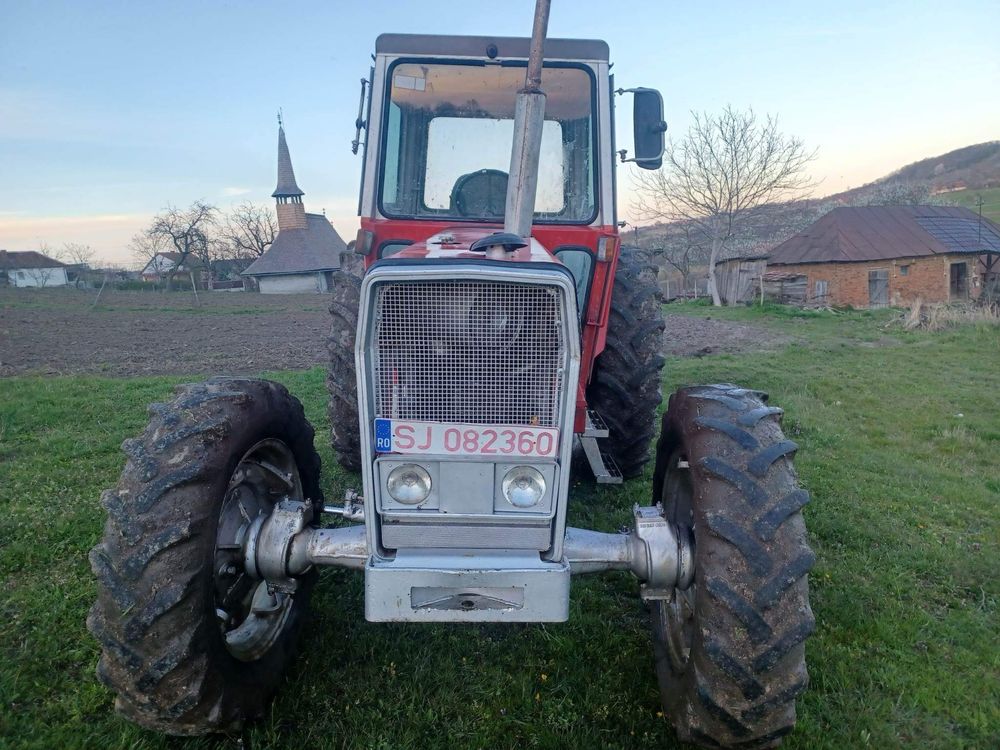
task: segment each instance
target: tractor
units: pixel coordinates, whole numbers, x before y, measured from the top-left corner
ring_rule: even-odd
[[[118,485],[101,496],[108,518],[103,538],[89,555],[100,591],[87,623],[101,647],[98,678],[117,694],[116,710],[143,727],[178,735],[233,732],[263,713],[290,661],[320,566],[363,571],[365,618],[371,622],[557,623],[568,619],[571,576],[614,570],[633,571],[650,612],[653,653],[666,716],[681,740],[713,747],[774,747],[795,725],[795,700],[807,686],[804,643],[814,627],[806,578],[813,562],[801,511],[809,495],[798,487],[792,460],[797,446],[781,434],[781,411],[761,392],[726,384],[684,387],[672,394],[660,420],[663,302],[644,254],[622,247],[616,212],[616,161],[651,170],[661,167],[665,127],[660,93],[648,88],[615,89],[606,42],[545,38],[549,2],[538,0],[531,38],[381,35],[362,92],[354,147],[363,157],[355,272],[338,272],[332,291],[329,377],[332,446],[341,465],[359,474],[363,490],[326,506],[320,487],[320,460],[301,403],[279,383],[225,376],[181,387],[172,402],[152,404],[147,430],[122,445],[128,459]],[[643,475],[658,423],[649,506],[634,508],[630,527],[613,534],[566,526],[571,471],[611,484]],[[617,96],[632,96],[632,156],[616,143],[614,105]]]

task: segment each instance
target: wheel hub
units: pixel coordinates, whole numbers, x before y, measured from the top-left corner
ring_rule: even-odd
[[[285,628],[292,609],[293,594],[277,591],[265,581],[257,568],[255,551],[261,527],[282,497],[302,497],[302,485],[294,456],[288,446],[279,440],[269,439],[255,444],[242,458],[232,475],[220,513],[216,536],[214,578],[216,617],[229,654],[242,661],[254,661],[264,655],[276,642]]]
[[[695,548],[693,502],[693,490],[686,456],[676,450],[669,460],[661,498],[661,508],[664,516],[673,529],[678,541],[678,575],[670,598],[656,602],[655,611],[656,624],[673,671],[678,674],[686,671],[694,635],[694,621],[697,586],[694,580],[694,554]]]

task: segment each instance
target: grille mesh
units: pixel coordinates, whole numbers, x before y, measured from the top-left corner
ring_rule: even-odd
[[[375,416],[418,421],[464,422],[478,424],[520,424],[558,427],[560,399],[566,367],[565,329],[562,325],[563,301],[557,286],[456,280],[452,281],[386,283],[376,287],[373,353]]]

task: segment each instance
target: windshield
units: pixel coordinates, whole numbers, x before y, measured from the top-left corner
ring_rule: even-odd
[[[503,219],[513,133],[513,122],[516,93],[524,84],[524,66],[472,65],[421,62],[395,64],[391,69],[381,165],[381,211],[388,216],[499,221]],[[592,84],[590,74],[582,67],[545,67],[541,86],[547,95],[536,200],[536,220],[544,222],[589,223],[595,215],[594,189]]]

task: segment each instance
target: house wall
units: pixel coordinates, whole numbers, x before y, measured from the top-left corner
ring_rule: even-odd
[[[11,269],[7,271],[8,280],[11,285],[17,287],[49,287],[64,286],[68,284],[68,279],[65,268],[61,267],[43,268]]]
[[[277,294],[310,293],[324,292],[328,290],[325,275],[321,273],[268,275],[257,277],[261,294]]]
[[[890,306],[907,306],[917,299],[930,303],[950,302],[950,267],[953,262],[968,263],[967,276],[970,299],[979,295],[981,278],[975,272],[974,258],[966,255],[937,255],[932,257],[904,258],[880,261],[852,263],[770,264],[769,270],[806,275],[808,280],[807,301],[814,301],[817,280],[828,281],[827,304],[846,305],[862,308],[869,307],[869,270],[888,269],[889,301]],[[908,274],[902,275],[902,266],[908,266]]]

